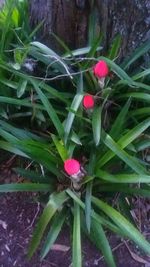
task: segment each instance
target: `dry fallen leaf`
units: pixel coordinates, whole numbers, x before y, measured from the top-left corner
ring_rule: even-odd
[[[58,251],[67,252],[70,248],[70,247],[63,245],[59,244],[55,244],[52,246],[52,250]]]
[[[7,229],[7,225],[5,221],[0,220],[0,224],[3,228],[4,229],[6,230]]]

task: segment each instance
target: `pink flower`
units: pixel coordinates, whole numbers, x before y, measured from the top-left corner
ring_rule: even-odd
[[[64,168],[67,174],[71,176],[76,174],[80,172],[80,163],[76,160],[72,158],[73,159],[69,159],[65,160],[64,164]]]
[[[94,102],[94,97],[91,95],[85,95],[83,98],[83,105],[85,109],[92,109],[93,108],[95,103]]]
[[[104,78],[108,75],[109,71],[109,69],[107,63],[103,60],[101,60],[94,66],[93,71],[95,76],[100,79],[100,78]]]

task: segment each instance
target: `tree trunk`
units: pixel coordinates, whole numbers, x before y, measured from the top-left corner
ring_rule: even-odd
[[[91,1],[85,0],[30,0],[31,25],[35,27],[40,21],[44,19],[43,27],[38,38],[49,46],[58,50],[59,48],[56,41],[50,33],[54,33],[57,35],[72,49],[85,46],[87,44],[87,40],[89,16],[91,11]],[[94,0],[94,6],[97,10],[97,27],[104,35],[104,46],[107,50],[111,41],[117,33],[120,33],[122,37],[122,45],[121,54],[124,56],[133,50],[145,40],[150,38],[150,0],[101,0]]]
[[[54,33],[66,43],[71,49],[77,47],[82,47],[86,45],[87,36],[87,32],[89,12],[89,4],[82,5],[84,1],[79,0],[75,1],[73,0],[69,1],[65,0],[30,0],[31,23],[34,27],[40,22],[44,19],[44,23],[41,31],[40,32],[40,36],[38,36],[39,39],[53,48],[58,49],[58,43],[52,35],[51,33]]]

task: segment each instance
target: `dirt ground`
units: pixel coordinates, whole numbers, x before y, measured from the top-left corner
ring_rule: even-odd
[[[39,256],[39,252],[33,257],[31,261],[28,261],[26,256],[29,242],[31,238],[34,226],[41,211],[41,208],[39,204],[34,202],[33,201],[30,194],[24,193],[10,193],[8,194],[1,194],[0,197],[1,204],[0,207],[0,267],[61,267],[71,267],[71,252],[69,234],[67,228],[63,229],[53,249],[43,261],[40,261]],[[134,247],[130,243],[126,243],[118,237],[110,236],[110,242],[114,251],[115,258],[117,263],[117,267],[150,267],[150,259],[142,254]],[[82,242],[83,252],[83,267],[106,267],[106,266],[99,252],[88,240],[83,238]],[[150,235],[150,229],[148,230],[148,221],[146,221],[146,231],[147,235]],[[1,180],[5,177],[0,176]]]

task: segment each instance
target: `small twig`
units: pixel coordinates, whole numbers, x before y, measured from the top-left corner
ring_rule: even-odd
[[[123,241],[130,254],[132,258],[133,259],[137,262],[147,264],[150,263],[135,253],[131,251],[130,247],[129,246],[125,240]]]
[[[50,78],[41,77],[37,76],[29,76],[30,78],[34,78],[44,81],[50,81],[55,80],[60,78],[69,77],[70,77],[70,75],[66,74],[60,74],[62,75],[58,75],[54,77]],[[72,76],[78,75],[82,73],[89,72],[87,71],[91,70],[91,68],[86,69],[81,71],[71,73],[71,77]]]
[[[124,241],[121,242],[121,243],[116,246],[112,249],[113,253],[115,251],[120,247],[124,245]],[[96,259],[96,263],[99,263],[103,258],[104,260],[104,256],[101,256],[97,261]],[[125,241],[128,242],[129,242],[129,240]]]
[[[41,172],[42,172],[42,176],[44,176],[45,175],[43,166],[40,164]]]
[[[29,169],[33,162],[32,160],[27,166],[25,169],[25,170]]]
[[[40,202],[37,202],[37,210],[33,219],[31,223],[23,232],[25,232],[26,231],[32,227],[37,217],[40,210]]]
[[[17,156],[18,155],[13,155],[5,164],[7,167],[11,165],[14,160]]]

